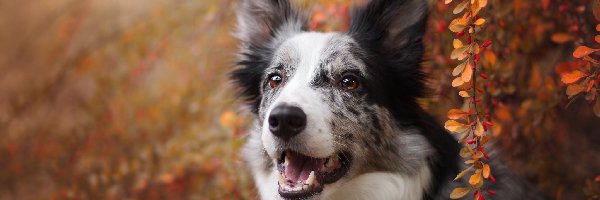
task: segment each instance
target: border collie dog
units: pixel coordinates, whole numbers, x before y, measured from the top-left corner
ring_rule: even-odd
[[[424,49],[421,39],[426,30],[428,5],[425,0],[372,0],[362,7],[353,10],[351,24],[347,32],[320,33],[307,31],[307,15],[298,11],[286,0],[242,0],[238,12],[238,29],[235,36],[241,41],[237,67],[232,73],[232,77],[256,117],[243,153],[251,168],[261,199],[448,199],[450,191],[457,185],[467,186],[466,180],[452,181],[464,166],[459,156],[460,143],[418,105],[417,99],[426,95],[425,76],[420,67]],[[533,190],[510,175],[505,168],[492,161],[492,169],[497,182],[490,185],[500,199],[534,199]]]

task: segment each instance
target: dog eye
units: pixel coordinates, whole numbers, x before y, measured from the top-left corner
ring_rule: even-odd
[[[347,90],[354,90],[358,88],[360,84],[359,84],[358,80],[354,77],[350,76],[345,76],[347,77],[342,78],[339,83],[341,87]]]
[[[271,88],[275,88],[279,86],[281,84],[282,80],[282,79],[281,75],[277,74],[274,74],[270,75],[268,79],[268,83]]]

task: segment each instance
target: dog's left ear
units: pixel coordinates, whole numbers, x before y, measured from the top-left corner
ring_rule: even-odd
[[[367,5],[353,11],[351,24],[348,33],[368,54],[364,60],[370,68],[380,70],[372,70],[374,76],[378,76],[379,84],[386,86],[386,93],[379,96],[387,97],[382,102],[386,103],[393,113],[405,113],[397,116],[404,116],[406,121],[411,120],[415,116],[410,116],[406,113],[418,113],[419,106],[417,98],[427,96],[429,91],[425,84],[426,74],[422,71],[421,64],[423,60],[424,49],[422,38],[426,31],[428,11],[427,0],[371,0]]]
[[[360,41],[364,44],[373,45],[374,48],[387,52],[395,52],[412,45],[416,42],[420,44],[420,41],[425,32],[427,23],[428,9],[427,0],[371,0],[368,4],[361,8],[354,10],[352,14],[352,21],[349,30],[349,34],[353,36],[356,40]]]

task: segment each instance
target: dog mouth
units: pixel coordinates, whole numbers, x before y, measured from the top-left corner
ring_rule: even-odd
[[[279,188],[279,194],[284,198],[289,198],[293,199],[302,198],[306,198],[319,193],[323,190],[325,184],[334,183],[343,177],[347,172],[349,168],[351,159],[347,153],[338,153],[325,158],[317,158],[308,156],[292,151],[284,151],[277,161],[277,168],[279,172],[279,178],[278,182]]]

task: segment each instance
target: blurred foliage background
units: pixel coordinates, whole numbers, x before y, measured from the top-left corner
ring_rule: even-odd
[[[36,0],[0,1],[0,157],[0,199],[257,199],[253,183],[238,152],[244,141],[245,129],[252,117],[242,108],[227,77],[235,62],[236,40],[232,37],[237,1],[181,0]],[[505,163],[550,196],[557,199],[585,199],[599,193],[598,180],[592,180],[600,174],[600,125],[586,101],[576,100],[566,107],[569,101],[560,82],[560,70],[569,70],[572,49],[582,43],[593,47],[594,29],[599,19],[592,11],[600,9],[598,1],[582,0],[503,1],[490,0],[491,7],[485,11],[490,20],[486,37],[494,41],[492,56],[486,54],[484,62],[492,70],[498,85],[494,91],[494,118],[498,123],[494,137]],[[428,53],[425,67],[431,74],[432,97],[421,102],[442,121],[448,109],[461,105],[461,99],[451,87],[451,69],[456,65],[449,59],[453,35],[446,29],[452,13],[442,1],[431,1],[432,9],[429,34],[426,38]],[[350,1],[334,0],[294,0],[297,5],[313,11],[310,27],[315,30],[332,31],[345,29],[348,24]],[[557,39],[556,33],[567,35]]]

